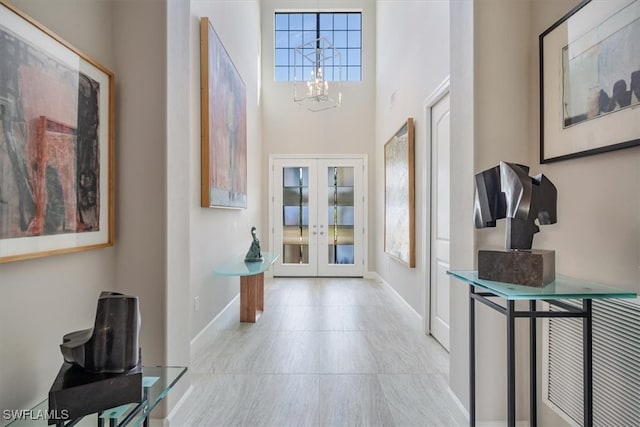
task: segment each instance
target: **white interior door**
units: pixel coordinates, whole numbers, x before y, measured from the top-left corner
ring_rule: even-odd
[[[274,276],[334,276],[339,277],[362,276],[364,271],[364,162],[362,158],[273,158],[272,177],[273,208],[272,212],[273,250],[281,255],[273,267]]]
[[[450,266],[450,118],[449,95],[448,93],[431,107],[431,156],[432,162],[431,175],[431,252],[430,323],[431,334],[448,350],[449,346],[449,282],[450,278],[446,273]]]

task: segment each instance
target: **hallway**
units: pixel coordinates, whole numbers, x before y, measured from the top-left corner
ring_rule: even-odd
[[[418,317],[381,282],[363,279],[323,278],[273,278],[265,281],[265,312],[256,324],[240,324],[237,317],[222,330],[208,331],[192,358],[191,371],[193,389],[188,399],[189,426],[226,426],[230,425],[265,426],[345,426],[350,425],[373,426],[451,426],[466,425],[467,421],[450,399],[447,389],[449,364],[448,355],[434,339],[421,334]]]

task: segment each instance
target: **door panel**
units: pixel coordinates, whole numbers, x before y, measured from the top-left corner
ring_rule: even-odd
[[[320,218],[319,251],[318,276],[363,276],[363,199],[362,195],[363,163],[360,159],[320,159],[318,163],[319,175],[323,181],[320,185],[319,197],[324,203],[324,219]]]
[[[274,249],[282,254],[274,267],[274,274],[280,276],[363,276],[363,213],[363,159],[304,159],[274,159],[273,165],[274,219]]]
[[[316,227],[316,199],[308,196],[316,193],[316,180],[314,176],[315,170],[314,165],[308,161],[298,160],[293,162],[289,161],[274,163],[274,206],[278,207],[274,212],[274,250],[281,255],[274,267],[274,273],[280,275],[291,275],[298,276],[314,275],[317,269],[316,235],[309,229]]]
[[[430,325],[431,333],[448,351],[449,347],[449,285],[450,277],[445,273],[450,267],[450,130],[449,95],[447,94],[431,108],[432,187],[431,232],[432,239],[431,246],[431,282]]]

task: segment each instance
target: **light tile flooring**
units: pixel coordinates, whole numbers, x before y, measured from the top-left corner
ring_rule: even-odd
[[[239,323],[239,318],[222,330],[211,331],[193,357],[190,373],[194,389],[190,396],[188,426],[450,426],[467,425],[466,421],[452,403],[447,391],[448,355],[434,339],[421,333],[414,314],[382,283],[366,279],[322,278],[276,278],[265,280],[265,312],[256,324]]]

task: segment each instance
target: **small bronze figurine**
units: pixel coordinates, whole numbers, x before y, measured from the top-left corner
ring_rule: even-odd
[[[254,262],[263,261],[263,257],[261,251],[260,242],[256,235],[256,227],[251,227],[251,233],[253,241],[252,242],[249,250],[246,255],[245,260],[247,262]]]

